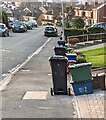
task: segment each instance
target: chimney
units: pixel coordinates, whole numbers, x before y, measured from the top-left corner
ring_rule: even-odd
[[[88,6],[89,4],[89,2],[85,2],[85,6]]]
[[[98,0],[95,0],[94,3],[94,8],[97,4],[98,6]]]
[[[54,14],[54,9],[52,9],[52,14]]]

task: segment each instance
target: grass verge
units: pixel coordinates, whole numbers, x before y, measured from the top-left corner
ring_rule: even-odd
[[[106,59],[106,47],[102,47],[104,48],[100,48],[92,50],[83,51],[83,53],[85,56],[85,58],[87,62],[91,62],[92,64],[92,68],[97,68],[106,67],[105,61]]]

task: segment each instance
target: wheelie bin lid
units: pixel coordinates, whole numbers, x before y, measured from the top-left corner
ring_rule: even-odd
[[[90,63],[83,63],[71,65],[70,64],[68,68],[72,68],[71,69],[78,67],[90,66],[93,65],[89,62]]]
[[[56,49],[64,49],[65,51],[65,47],[61,45],[62,46],[57,46],[53,47],[54,51]]]
[[[56,42],[63,42],[65,45],[65,41],[63,40],[59,40]]]
[[[55,56],[49,57],[49,61],[54,60],[59,60],[68,61],[68,58],[64,56],[57,55],[53,55]]]
[[[66,56],[77,56],[77,54],[75,53],[66,53]]]
[[[65,48],[68,50],[73,50],[73,48],[69,47]]]

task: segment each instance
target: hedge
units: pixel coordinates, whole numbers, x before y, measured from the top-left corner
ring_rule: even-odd
[[[65,28],[64,30],[65,36],[72,36],[81,35],[87,33],[87,30],[86,29],[82,29],[72,28]]]
[[[87,30],[89,34],[98,33],[102,33],[106,32],[106,30],[104,28],[100,27],[89,27]]]
[[[86,29],[82,29],[72,28],[65,28],[64,31],[65,39],[67,40],[68,35],[69,36],[73,36],[85,34],[87,33],[87,30]]]
[[[91,28],[84,29],[70,28],[66,28],[64,29],[65,39],[67,42],[67,37],[70,36],[74,36],[86,34],[90,34],[101,33],[105,33],[106,31],[104,28],[98,27],[89,27]],[[89,36],[89,39],[93,40],[94,39],[99,39],[103,37],[104,39],[103,35],[99,35],[97,36]],[[81,36],[76,38],[79,38],[80,41],[84,41],[88,39],[87,38],[86,36]]]

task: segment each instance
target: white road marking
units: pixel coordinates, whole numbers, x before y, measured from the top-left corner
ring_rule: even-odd
[[[27,64],[32,57],[40,52],[43,48],[51,39],[50,37],[43,45],[32,54],[30,56],[29,55],[27,60],[26,60],[21,64],[19,64],[11,70],[8,71],[8,74],[3,74],[0,81],[0,91],[2,91],[11,80],[12,76],[18,71],[20,70],[18,69],[20,69],[26,64]],[[4,51],[5,51],[5,50],[4,49]],[[12,59],[13,59],[13,58],[12,57]]]
[[[11,50],[6,49],[2,49],[2,52],[11,52]]]

